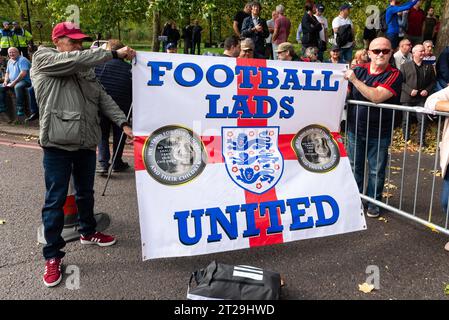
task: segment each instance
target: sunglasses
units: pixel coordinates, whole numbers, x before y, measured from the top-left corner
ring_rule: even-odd
[[[369,51],[373,52],[376,55],[378,55],[382,52],[383,55],[386,55],[390,53],[391,51],[391,49],[373,49]]]
[[[241,50],[246,53],[247,51],[248,53],[254,51],[251,49],[243,49],[245,50]]]

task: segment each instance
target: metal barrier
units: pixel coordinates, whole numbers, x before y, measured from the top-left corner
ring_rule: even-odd
[[[446,112],[432,112],[433,120],[427,119],[430,113],[424,112],[424,107],[410,107],[386,104],[377,104],[361,101],[347,100],[347,112],[355,112],[355,122],[348,125],[349,115],[345,125],[344,140],[353,171],[359,184],[361,198],[365,202],[373,204],[442,233],[449,235],[448,223],[449,207],[445,213],[440,203],[440,191],[442,187],[443,177],[437,178],[441,173],[439,165],[439,146],[442,128],[442,118],[449,116]],[[381,141],[387,135],[381,130],[386,128],[385,122],[390,122],[391,118],[390,141],[386,163],[384,187],[379,197],[377,184],[379,180],[379,170],[375,170],[375,179],[374,191],[371,182],[370,196],[368,192],[368,182],[369,176],[373,177],[373,170],[368,171],[367,164],[370,160],[374,167],[382,166],[382,156]],[[412,114],[424,120],[418,121],[417,132],[418,143],[414,144],[410,141],[411,133],[404,135],[402,125],[397,129],[398,119],[405,115],[406,119],[403,124],[407,133],[411,127],[409,118]],[[357,158],[357,148],[362,148],[365,143],[363,153],[363,180],[360,179],[360,175],[355,173],[356,168],[360,174],[360,162],[356,162]],[[360,129],[359,120],[359,110],[362,106],[362,111],[367,111],[366,126]],[[430,148],[424,145],[426,137],[426,120],[430,121],[430,125],[427,131],[428,141],[436,142],[435,151],[432,142]],[[372,145],[377,142],[377,152],[375,156],[371,154],[368,160],[368,145]],[[373,136],[369,126],[378,127],[378,134]],[[369,120],[371,114],[377,118],[375,122]],[[347,130],[351,129],[350,135]],[[384,115],[388,112],[388,117]],[[350,144],[348,139],[352,139]]]

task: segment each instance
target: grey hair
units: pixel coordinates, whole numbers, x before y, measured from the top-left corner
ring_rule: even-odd
[[[305,51],[305,55],[306,57],[310,57],[314,54],[317,54],[319,50],[318,49],[317,47],[308,47]]]
[[[276,6],[276,12],[283,14],[285,11],[285,7],[281,4],[280,4]]]

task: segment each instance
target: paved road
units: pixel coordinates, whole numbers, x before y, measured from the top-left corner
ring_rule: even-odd
[[[6,224],[0,225],[0,300],[7,299],[185,299],[188,280],[191,272],[207,265],[214,259],[223,263],[252,265],[280,272],[285,278],[286,285],[282,292],[282,299],[449,299],[444,293],[445,284],[449,282],[449,253],[443,250],[443,246],[449,239],[445,236],[391,214],[384,215],[388,222],[368,218],[367,231],[264,247],[195,257],[164,259],[141,262],[140,233],[134,175],[132,171],[114,175],[105,197],[100,196],[105,183],[105,178],[96,178],[96,212],[109,212],[112,221],[108,231],[118,237],[117,245],[107,248],[83,246],[78,242],[71,242],[66,247],[65,265],[74,265],[80,269],[80,289],[70,291],[66,286],[67,274],[58,288],[46,289],[41,280],[43,269],[42,246],[37,244],[36,231],[40,223],[40,209],[43,203],[44,191],[41,152],[34,141],[25,141],[24,137],[2,135],[0,141],[0,220],[6,220]],[[362,284],[368,276],[365,272],[368,265],[377,265],[380,271],[380,289],[366,295],[358,290],[358,284]],[[9,146],[5,141],[20,143],[26,146]]]

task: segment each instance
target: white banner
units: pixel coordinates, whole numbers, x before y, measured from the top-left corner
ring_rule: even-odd
[[[365,229],[366,224],[357,187],[338,131],[348,83],[342,78],[346,65],[336,64],[289,62],[175,54],[139,52],[133,70],[133,128],[135,136],[135,167],[141,231],[143,259],[198,255],[345,233]]]

